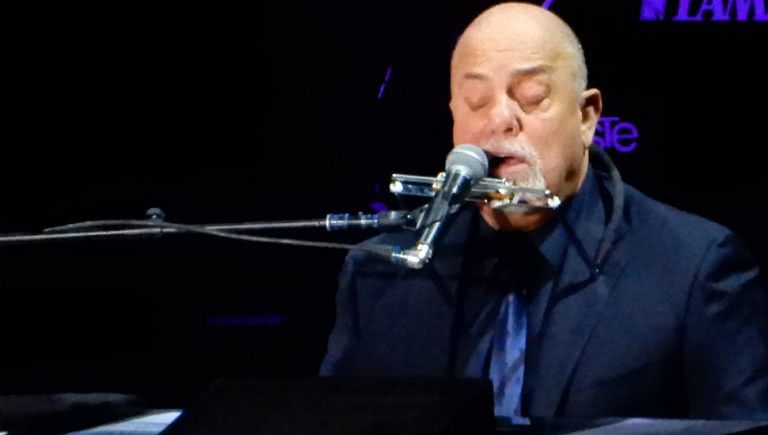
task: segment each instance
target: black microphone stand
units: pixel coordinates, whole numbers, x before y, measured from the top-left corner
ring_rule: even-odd
[[[387,211],[374,214],[330,214],[323,219],[263,222],[254,222],[234,224],[185,225],[166,222],[164,213],[160,209],[154,208],[147,211],[147,220],[115,220],[91,221],[50,228],[38,233],[0,234],[0,245],[63,241],[96,240],[153,236],[157,237],[167,234],[192,233],[202,233],[212,235],[234,234],[253,231],[281,229],[322,228],[331,231],[354,229],[387,229],[408,227],[413,225],[418,218],[419,209],[412,211]],[[124,227],[116,230],[104,228],[116,226]]]

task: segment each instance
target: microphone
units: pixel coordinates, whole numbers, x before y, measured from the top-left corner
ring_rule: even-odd
[[[471,144],[462,144],[453,149],[448,155],[446,161],[446,173],[444,181],[440,189],[434,196],[424,212],[417,222],[416,229],[424,229],[415,246],[402,252],[393,252],[391,260],[396,264],[403,264],[410,268],[419,269],[425,265],[431,258],[433,253],[433,246],[440,233],[445,218],[450,214],[455,212],[470,192],[473,184],[486,177],[488,170],[488,162],[487,157],[481,149]]]
[[[325,227],[328,232],[352,229],[380,229],[384,230],[408,227],[415,227],[416,219],[415,215],[422,209],[417,209],[413,211],[385,211],[374,214],[369,214],[359,213],[355,215],[347,213],[339,214],[327,214],[325,221]]]

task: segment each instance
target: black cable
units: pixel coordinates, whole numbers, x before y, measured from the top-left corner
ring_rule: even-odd
[[[356,245],[326,242],[319,242],[303,240],[245,235],[210,229],[199,226],[173,223],[157,220],[102,220],[85,222],[47,229],[48,234],[38,237],[65,237],[70,231],[90,228],[119,227],[135,227],[132,229],[127,229],[125,235],[140,235],[135,228],[140,227],[159,228],[158,236],[164,233],[161,229],[171,229],[182,232],[190,232],[243,241],[292,245],[297,246],[320,247],[335,249],[362,250],[389,257],[393,248],[385,245]],[[121,235],[119,231],[93,233],[93,236],[110,235]],[[81,233],[82,237],[88,237],[89,233]],[[63,232],[64,228],[68,232]]]

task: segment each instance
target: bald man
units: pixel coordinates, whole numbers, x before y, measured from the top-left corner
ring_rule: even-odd
[[[490,156],[490,175],[525,186],[550,189],[565,201],[557,211],[515,212],[499,210],[487,205],[466,205],[449,217],[432,261],[422,270],[405,270],[358,251],[349,255],[343,268],[337,300],[337,318],[320,372],[327,375],[480,377],[493,381],[496,415],[517,422],[529,417],[594,417],[627,416],[735,419],[768,419],[768,316],[765,293],[758,283],[758,269],[733,234],[721,226],[654,201],[625,184],[606,155],[590,147],[603,104],[599,90],[587,88],[587,71],[581,46],[570,28],[551,12],[529,4],[505,3],[486,10],[471,23],[456,44],[451,63],[451,101],[454,144],[474,143]],[[379,236],[367,242],[407,247],[414,246],[419,234],[403,231]]]
[[[588,147],[591,143],[602,107],[600,91],[586,88],[586,68],[580,44],[568,26],[548,10],[526,4],[507,3],[489,9],[474,20],[458,40],[451,63],[451,97],[450,106],[454,121],[453,134],[454,144],[476,144],[487,152],[493,164],[491,174],[529,187],[548,188],[564,199],[574,195],[586,176],[588,164]],[[538,227],[551,216],[547,214],[522,215],[494,212],[485,204],[479,212],[493,229],[515,229],[528,231]]]

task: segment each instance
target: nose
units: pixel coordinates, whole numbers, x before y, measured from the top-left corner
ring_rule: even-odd
[[[487,131],[488,137],[494,138],[499,137],[516,136],[520,134],[521,130],[520,114],[521,110],[518,104],[513,99],[506,95],[500,95],[496,100],[489,113],[487,124]]]

